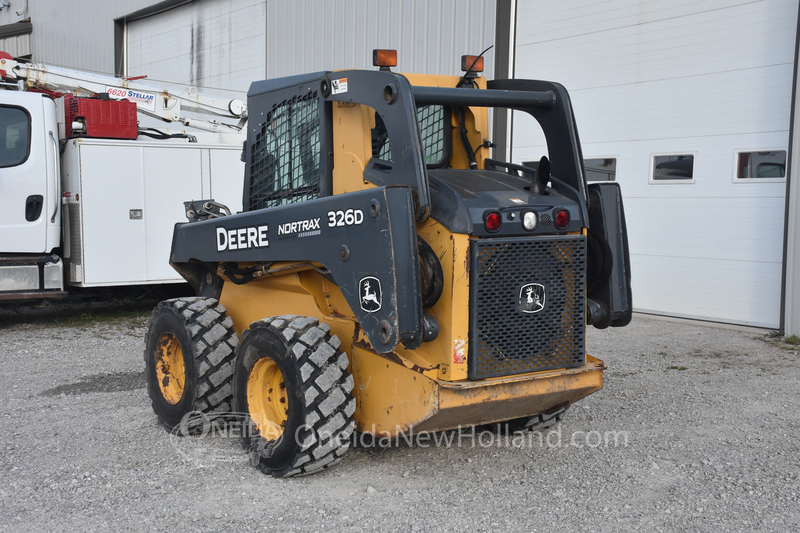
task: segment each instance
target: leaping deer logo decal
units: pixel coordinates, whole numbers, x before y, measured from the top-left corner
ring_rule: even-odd
[[[382,305],[382,297],[380,280],[372,276],[368,276],[361,279],[359,283],[360,306],[363,311],[370,313],[380,310]]]
[[[545,305],[545,288],[542,284],[536,283],[529,283],[520,288],[519,298],[517,307],[520,312],[527,313],[536,313],[544,309]]]

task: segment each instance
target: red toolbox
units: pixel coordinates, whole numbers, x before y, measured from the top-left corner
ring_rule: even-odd
[[[68,94],[64,96],[66,138],[81,136],[95,138],[136,139],[138,135],[137,114],[137,107],[135,103],[125,100],[102,99],[97,97],[78,97]],[[80,128],[75,127],[75,123],[81,124]]]

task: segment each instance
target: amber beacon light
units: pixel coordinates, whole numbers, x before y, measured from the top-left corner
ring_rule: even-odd
[[[461,68],[463,72],[468,72],[468,71],[480,73],[484,71],[484,59],[482,56],[466,55],[461,56]]]
[[[373,52],[373,66],[381,67],[381,69],[392,67],[396,67],[397,63],[397,51],[388,49],[375,49]]]

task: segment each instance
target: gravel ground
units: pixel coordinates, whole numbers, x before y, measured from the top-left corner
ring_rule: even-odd
[[[66,314],[0,318],[0,531],[141,531],[468,531],[800,531],[798,428],[800,424],[798,347],[752,332],[734,331],[636,316],[629,328],[588,331],[589,351],[608,364],[604,389],[572,407],[559,427],[508,440],[486,433],[454,435],[453,446],[430,446],[428,442],[351,449],[339,466],[322,474],[287,480],[273,480],[249,465],[236,440],[222,436],[174,439],[158,426],[146,396],[141,355],[146,314],[137,309],[114,313],[70,309]]]

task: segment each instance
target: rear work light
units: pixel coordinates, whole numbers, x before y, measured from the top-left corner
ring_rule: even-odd
[[[523,228],[528,231],[532,231],[536,228],[538,221],[537,213],[533,211],[526,211],[523,215],[522,222]]]
[[[382,70],[389,70],[389,67],[396,67],[397,63],[397,51],[388,49],[373,49],[373,66],[378,66]]]
[[[570,220],[570,216],[568,211],[564,210],[561,210],[556,213],[555,220],[555,225],[557,229],[566,229],[569,224]]]
[[[497,212],[492,211],[484,214],[484,221],[485,229],[489,232],[495,232],[499,230],[501,225],[501,215]]]

